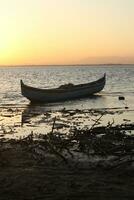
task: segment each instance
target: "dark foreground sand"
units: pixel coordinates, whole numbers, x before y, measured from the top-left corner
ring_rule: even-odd
[[[79,165],[75,165],[75,163],[66,164],[60,159],[54,157],[45,159],[41,161],[37,159],[25,148],[23,148],[16,144],[7,147],[0,151],[0,200],[29,200],[52,199],[58,200],[60,199],[64,199],[68,200],[79,199],[83,200],[88,199],[92,199],[99,200],[97,199],[108,200],[123,200],[134,199],[134,168],[127,165],[123,165],[113,168],[105,168],[100,165],[93,166],[89,164],[79,163]]]

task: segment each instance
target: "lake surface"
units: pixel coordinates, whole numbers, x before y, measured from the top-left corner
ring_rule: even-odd
[[[103,91],[98,94],[95,98],[89,98],[70,101],[59,103],[47,104],[43,106],[49,109],[62,109],[60,108],[74,109],[79,108],[77,109],[96,108],[123,107],[127,106],[132,109],[133,108],[134,92],[134,66],[127,65],[102,66],[55,66],[57,67],[51,66],[45,66],[39,67],[41,66],[33,67],[0,67],[0,105],[10,105],[8,104],[17,105],[25,105],[29,104],[29,101],[21,95],[20,86],[20,80],[22,79],[25,83],[34,87],[45,88],[51,88],[60,86],[62,84],[71,83],[76,84],[85,83],[96,80],[102,76],[105,72],[107,76],[106,86]],[[118,98],[121,95],[125,96],[125,101],[119,101]]]

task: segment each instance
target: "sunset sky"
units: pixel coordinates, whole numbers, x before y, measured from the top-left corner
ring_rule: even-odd
[[[36,64],[34,65],[43,64],[69,64],[113,63],[134,63],[134,0],[0,0],[0,65],[26,65]]]

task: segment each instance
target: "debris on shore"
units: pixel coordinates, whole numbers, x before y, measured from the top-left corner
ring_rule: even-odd
[[[102,124],[102,118],[109,113],[114,117],[114,111],[85,110],[83,111],[67,111],[64,109],[61,113],[47,112],[42,114],[42,118],[37,122],[43,124],[41,133],[35,129],[34,125],[30,121],[31,117],[35,118],[39,113],[25,114],[24,123],[16,124],[13,127],[1,125],[0,152],[0,197],[4,200],[12,199],[17,200],[22,200],[26,199],[30,200],[37,199],[81,199],[98,199],[98,194],[101,194],[102,199],[122,199],[127,196],[127,199],[133,199],[134,195],[133,189],[134,185],[134,179],[132,175],[134,170],[134,123],[125,117],[122,124],[116,124],[114,120],[105,124],[107,125]],[[26,127],[32,125],[34,130],[27,135],[19,136],[19,138],[11,137],[17,131],[16,127],[23,129],[24,124]],[[87,120],[87,123],[92,122],[87,126],[81,126],[81,120]],[[49,123],[51,129],[47,133],[45,123]],[[7,134],[11,136],[10,138],[3,137]],[[122,110],[118,112],[122,114]],[[63,131],[65,127],[67,131]],[[74,120],[70,127],[70,124]]]

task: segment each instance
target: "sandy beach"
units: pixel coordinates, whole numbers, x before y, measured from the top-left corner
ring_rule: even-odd
[[[95,167],[88,166],[88,167],[80,165],[79,167],[69,166],[66,165],[62,162],[56,161],[56,159],[51,160],[47,160],[40,162],[34,159],[25,149],[15,147],[12,149],[8,149],[1,153],[0,176],[0,192],[1,200],[9,200],[7,199],[16,200],[21,200],[28,199],[26,200],[43,199],[82,199],[112,199],[110,200],[116,199],[120,200],[125,199],[134,199],[134,193],[133,189],[134,185],[133,169],[125,166],[121,166],[110,170],[105,169],[99,165]]]
[[[0,192],[1,200],[11,199],[12,200],[18,199],[22,200],[25,199],[29,200],[38,199],[89,199],[134,199],[134,194],[133,189],[134,185],[133,170],[133,146],[128,145],[129,140],[133,141],[132,136],[134,131],[133,118],[133,111],[127,108],[117,109],[102,109],[68,110],[64,109],[59,111],[45,111],[40,106],[16,107],[1,107],[1,112],[0,119],[1,123],[0,158]],[[94,153],[90,152],[90,156],[86,154],[88,141],[91,133],[92,135],[91,141],[95,142],[93,146]],[[110,136],[110,130],[117,130],[117,135],[115,139]],[[71,139],[69,143],[65,143],[67,136],[69,139],[71,134],[77,138]],[[97,139],[105,134],[107,139],[102,140],[102,143]],[[113,146],[112,154],[109,149],[114,144],[118,142],[117,147]],[[127,140],[121,138],[125,131],[127,135]],[[86,150],[80,149],[80,145],[86,145]],[[60,140],[58,146],[55,142],[60,136]],[[53,132],[52,139],[51,139],[49,134]],[[119,129],[119,125],[123,124],[123,126]],[[45,143],[41,144],[42,138]],[[74,144],[72,141],[78,141]],[[124,140],[123,146],[120,146]],[[100,149],[96,148],[96,144]],[[119,146],[119,150],[115,149]],[[129,134],[132,138],[129,139]],[[83,139],[81,139],[81,133]],[[126,138],[124,134],[123,138]],[[62,145],[62,151],[60,149]],[[124,154],[124,148],[126,153]],[[83,144],[84,137],[85,139]]]

